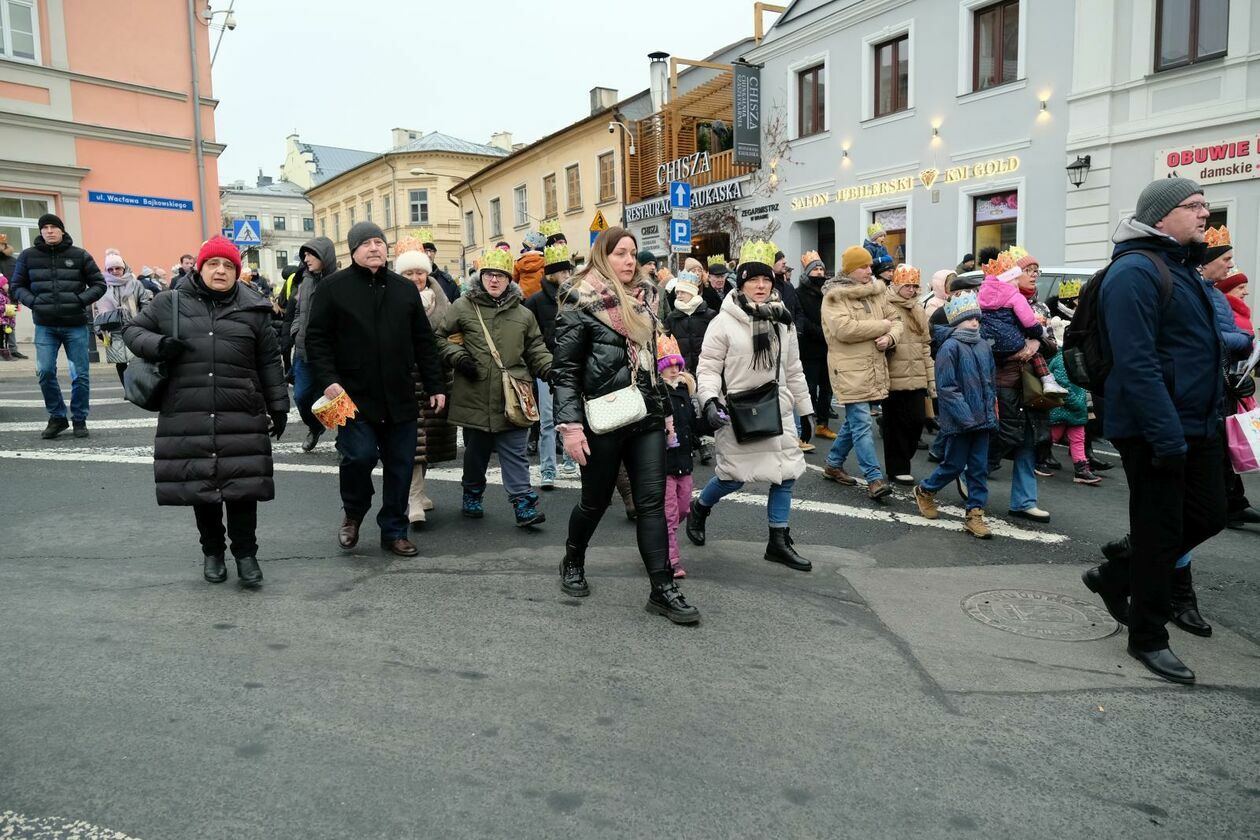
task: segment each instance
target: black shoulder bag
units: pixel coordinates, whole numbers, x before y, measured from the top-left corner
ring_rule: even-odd
[[[168,362],[163,361],[153,362],[137,357],[131,360],[124,372],[124,397],[130,402],[146,411],[160,411],[169,378]],[[179,290],[172,289],[169,293],[172,298],[172,338],[179,338]]]
[[[782,339],[775,324],[775,335],[778,345],[774,377],[768,382],[749,390],[735,393],[726,392],[724,369],[722,375],[723,390],[726,394],[726,404],[731,423],[731,427],[737,442],[741,444],[755,440],[780,436],[783,432],[778,379],[781,363]]]

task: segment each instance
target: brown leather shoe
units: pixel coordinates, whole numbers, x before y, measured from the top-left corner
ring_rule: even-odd
[[[341,548],[346,549],[354,548],[357,544],[359,539],[359,534],[360,522],[345,516],[339,529],[338,536],[338,541]]]
[[[823,468],[823,474],[825,478],[847,486],[856,486],[858,480],[848,474],[840,467],[835,467],[828,465]]]
[[[382,540],[381,545],[383,549],[401,557],[415,557],[418,553],[418,549],[415,544],[405,538],[400,538],[393,540]]]
[[[892,493],[892,487],[881,479],[875,479],[868,483],[868,494],[871,499],[880,499]]]

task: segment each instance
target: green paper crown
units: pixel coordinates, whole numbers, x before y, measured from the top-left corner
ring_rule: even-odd
[[[557,244],[544,247],[544,263],[548,266],[564,262],[570,262],[570,251],[566,244],[557,243]]]
[[[739,264],[741,265],[752,262],[773,266],[778,248],[772,241],[750,240],[744,243],[740,250]]]
[[[428,242],[434,242],[434,237],[432,231],[428,228],[419,228],[412,232],[412,237],[423,243]]]
[[[709,256],[707,260],[707,266],[722,265],[726,264],[726,256],[720,253]]]
[[[544,236],[549,237],[562,233],[561,224],[558,219],[546,219],[540,223],[540,231]]]
[[[514,262],[510,252],[498,248],[483,252],[481,260],[481,271],[494,270],[502,272],[512,277]]]

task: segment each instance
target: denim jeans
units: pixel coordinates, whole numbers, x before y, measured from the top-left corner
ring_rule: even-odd
[[[941,436],[944,441],[945,456],[934,472],[920,483],[921,488],[930,493],[936,493],[960,476],[965,474],[967,493],[966,509],[985,508],[988,498],[988,452],[990,440],[990,431],[980,431]]]
[[[361,523],[369,510],[374,492],[372,473],[379,459],[383,469],[381,508],[377,517],[382,540],[395,540],[406,536],[409,523],[407,515],[409,493],[417,441],[417,420],[395,423],[372,423],[352,418],[339,429],[336,442],[339,459],[340,492],[346,516]]]
[[[865,478],[868,482],[882,478],[882,472],[877,455],[872,428],[872,419],[870,402],[844,404],[844,420],[830,449],[826,461],[829,466],[842,467],[850,451],[854,451]]]
[[[321,396],[316,392],[313,374],[308,362],[295,355],[292,362],[292,370],[294,385],[294,400],[301,418],[310,431],[321,434],[326,430],[311,410],[311,406]]]
[[[67,415],[65,402],[61,392],[56,370],[58,350],[64,345],[67,358],[74,372],[72,379],[71,419],[75,421],[86,421],[89,411],[90,386],[89,347],[89,326],[66,327],[35,325],[36,367],[38,380],[49,416],[65,419]]]
[[[544,380],[536,379],[538,397],[540,437],[538,447],[540,469],[545,472],[549,470],[554,475],[556,468],[556,438],[555,434],[552,393],[549,386]]]
[[[1034,471],[1036,463],[1035,446],[1024,446],[1011,451],[1012,467],[1011,488],[1009,510],[1022,511],[1037,507],[1038,502],[1037,491],[1037,478]]]
[[[767,507],[768,524],[772,528],[788,528],[793,489],[795,480],[790,479],[778,484],[772,484],[768,492]],[[702,490],[699,497],[699,502],[709,508],[715,506],[723,497],[739,490],[744,486],[743,482],[731,480],[723,480],[714,475]]]

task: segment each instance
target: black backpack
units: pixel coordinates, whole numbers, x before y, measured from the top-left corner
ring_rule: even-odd
[[[1070,381],[1099,397],[1103,396],[1104,384],[1114,364],[1110,354],[1104,347],[1102,315],[1099,303],[1102,283],[1108,271],[1114,264],[1114,260],[1093,275],[1083,287],[1071,321],[1066,328],[1062,352],[1064,365]],[[1147,250],[1134,250],[1126,253],[1143,255],[1155,265],[1161,280],[1160,302],[1161,310],[1171,301],[1173,289],[1173,281],[1167,265],[1158,253]]]

